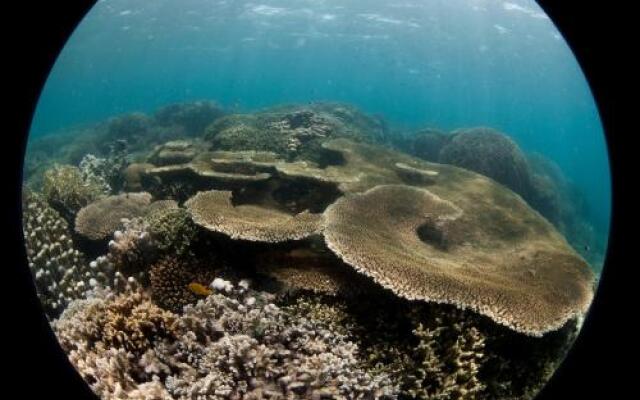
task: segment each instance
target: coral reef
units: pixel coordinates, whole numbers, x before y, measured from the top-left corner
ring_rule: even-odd
[[[477,128],[463,129],[452,132],[453,137],[440,151],[438,162],[450,164],[474,171],[489,177],[506,186],[522,196],[526,196],[531,187],[529,167],[526,158],[516,143],[503,133],[490,128],[481,127]]]
[[[128,219],[143,216],[147,211],[148,206],[151,204],[151,195],[144,192],[138,193],[128,193],[117,195],[107,197],[94,202],[84,207],[77,213],[75,221],[75,231],[88,239],[95,240],[105,239],[118,229],[122,228],[122,219],[126,218]]]
[[[24,197],[24,230],[29,265],[48,316],[70,360],[99,396],[110,399],[359,399],[490,400],[532,399],[552,374],[578,332],[579,323],[593,296],[593,273],[560,233],[570,233],[574,244],[596,241],[580,216],[587,213],[581,198],[555,165],[538,155],[527,158],[512,140],[491,128],[474,128],[445,133],[429,128],[410,136],[391,135],[384,120],[341,103],[315,103],[272,107],[256,113],[226,115],[214,102],[198,101],[169,105],[148,116],[141,113],[127,114],[32,142],[25,170],[31,181]],[[392,142],[405,153],[388,148]]]
[[[54,329],[74,365],[102,398],[133,398],[143,392],[155,391],[162,398],[188,399],[199,398],[225,399],[244,398],[288,398],[295,399],[318,398],[390,398],[393,389],[386,375],[366,372],[358,366],[358,348],[343,335],[302,316],[293,315],[271,303],[268,296],[249,290],[245,281],[235,287],[229,283],[218,293],[211,295],[194,305],[185,307],[182,317],[157,308],[143,292],[126,293],[121,295],[105,292],[89,300],[79,300],[72,304],[54,325]]]
[[[537,223],[528,217],[519,223],[517,209],[510,209],[508,214],[502,214],[493,201],[491,219],[476,215],[479,211],[460,198],[457,206],[426,190],[400,185],[382,185],[359,195],[341,198],[326,210],[324,234],[328,247],[348,264],[402,297],[457,305],[461,309],[469,308],[517,331],[537,336],[559,328],[569,319],[585,312],[591,301],[593,277],[587,265],[543,219]],[[504,236],[503,229],[508,229],[508,237]]]
[[[351,297],[369,290],[371,285],[352,269],[345,266],[335,258],[328,249],[318,249],[311,246],[296,247],[290,250],[272,250],[265,253],[259,253],[255,262],[257,271],[273,279],[283,286],[281,290],[287,293],[291,291],[306,291],[325,295]]]
[[[163,208],[156,211],[149,212],[145,219],[148,221],[148,231],[155,244],[157,251],[167,254],[173,254],[179,257],[190,254],[191,246],[197,235],[198,231],[189,214],[185,209],[179,208]]]
[[[451,135],[436,129],[428,128],[416,132],[412,132],[410,136],[406,138],[400,146],[401,149],[412,155],[421,159],[438,163],[441,149],[447,144],[451,138]]]
[[[88,265],[84,255],[75,248],[71,237],[71,233],[66,222],[59,213],[50,207],[41,195],[26,190],[23,194],[23,230],[29,267],[33,275],[37,290],[45,311],[49,317],[54,318],[65,308],[70,301],[82,297],[86,291],[100,285],[105,286],[111,283],[111,270],[107,268],[98,269],[96,265]]]
[[[277,242],[302,239],[317,232],[320,224],[320,215],[307,212],[292,215],[279,211],[252,205],[242,205],[234,206],[232,202],[232,193],[228,191],[208,191],[199,193],[185,203],[195,223],[209,230],[222,233],[234,239],[264,242]]]
[[[167,165],[188,163],[196,156],[197,150],[192,142],[185,140],[175,140],[156,146],[152,153],[148,156],[148,161],[154,165],[160,166]]]
[[[83,177],[87,181],[96,181],[105,187],[105,192],[117,193],[124,185],[123,173],[128,164],[127,157],[128,152],[126,140],[117,140],[110,144],[107,156],[103,158],[99,158],[92,154],[88,154],[83,157],[79,164]]]
[[[229,150],[248,150],[271,151],[288,160],[301,159],[317,161],[320,144],[327,139],[337,137],[347,137],[356,140],[381,141],[384,134],[384,125],[380,121],[366,116],[351,107],[327,103],[315,103],[307,106],[285,106],[275,107],[255,114],[245,115],[230,115],[219,119],[206,129],[205,137],[210,140],[216,149]]]
[[[153,300],[156,304],[165,309],[178,313],[182,311],[183,306],[194,303],[202,297],[201,291],[195,290],[191,285],[195,283],[206,286],[215,278],[216,271],[212,265],[203,265],[199,261],[191,259],[180,259],[173,256],[167,256],[160,259],[149,268],[149,274],[150,286]]]
[[[143,187],[149,185],[148,183],[145,183],[146,172],[151,169],[155,167],[155,166],[149,163],[133,163],[128,165],[123,172],[123,190],[130,192],[136,192],[143,191]]]
[[[427,326],[420,322],[413,332],[419,343],[416,348],[414,357],[419,360],[413,370],[406,371],[407,376],[404,380],[403,391],[416,399],[476,399],[486,388],[479,378],[478,373],[484,362],[485,339],[484,334],[467,319],[463,317],[460,311],[450,311],[446,313],[439,310],[434,315],[430,315]]]
[[[186,135],[191,136],[199,135],[203,133],[205,128],[215,120],[224,115],[224,111],[214,102],[206,100],[172,104],[161,108],[154,113],[154,118],[158,125],[163,126],[180,126],[184,128]]]
[[[108,188],[103,181],[97,179],[93,176],[85,176],[79,168],[69,165],[57,165],[45,171],[43,177],[42,192],[46,199],[67,221],[72,222],[75,214],[83,207],[104,195],[108,192]]]
[[[141,218],[122,219],[123,230],[116,230],[113,234],[113,239],[109,241],[108,248],[108,252],[104,260],[99,260],[107,262],[111,265],[113,270],[118,271],[126,276],[135,276],[143,280],[141,275],[158,256],[157,251],[157,243],[149,233],[149,226],[147,222]]]
[[[108,120],[104,128],[103,138],[107,140],[102,148],[102,153],[106,154],[110,151],[109,144],[116,140],[126,142],[130,147],[135,148],[142,146],[148,142],[148,137],[152,136],[154,120],[143,113],[132,113],[114,117]]]

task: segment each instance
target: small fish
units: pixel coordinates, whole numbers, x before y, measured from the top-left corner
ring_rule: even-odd
[[[196,282],[193,282],[188,285],[188,289],[195,294],[201,296],[208,296],[212,294],[213,292],[211,289],[201,284]]]
[[[588,245],[584,245],[584,250],[588,252],[590,251],[590,246]]]

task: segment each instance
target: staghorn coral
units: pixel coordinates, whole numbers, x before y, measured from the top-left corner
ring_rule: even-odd
[[[163,308],[177,313],[181,312],[183,307],[188,304],[194,303],[203,296],[198,291],[194,291],[190,284],[197,283],[206,286],[212,281],[216,273],[215,269],[209,265],[205,265],[195,260],[185,260],[177,258],[173,256],[166,256],[156,261],[149,269],[149,278],[151,291],[154,302]]]
[[[147,211],[148,206],[151,204],[151,195],[144,192],[138,193],[127,193],[119,195],[110,196],[96,201],[82,208],[77,214],[75,220],[75,228],[76,232],[85,237],[92,240],[101,240],[106,238],[121,227],[123,218],[131,218],[143,216]]]
[[[426,321],[417,323],[417,327],[412,331],[419,342],[413,356],[415,364],[415,368],[406,371],[407,375],[403,380],[402,391],[415,398],[432,400],[441,399],[476,399],[485,389],[485,385],[480,381],[479,371],[485,360],[485,338],[483,333],[467,318],[458,310],[446,310],[437,308],[428,319],[423,318],[417,319]]]
[[[485,341],[488,331],[476,315],[445,305],[414,303],[395,298],[388,293],[374,290],[352,301],[337,297],[315,296],[306,295],[297,297],[283,308],[289,313],[307,318],[333,331],[340,332],[360,348],[359,361],[362,368],[373,373],[384,374],[390,377],[392,384],[400,398],[427,399],[479,399],[486,394],[485,383],[481,378],[481,371],[486,366]]]
[[[73,216],[83,207],[99,198],[108,192],[108,187],[101,181],[92,176],[84,176],[82,172],[79,168],[69,165],[54,165],[53,167],[45,171],[43,177],[42,192],[47,201],[69,222],[73,222]]]
[[[158,373],[147,365],[152,357],[152,348],[160,339],[176,339],[176,334],[171,327],[176,319],[176,315],[163,310],[151,303],[149,297],[139,290],[128,289],[119,296],[108,290],[95,292],[93,297],[72,302],[59,319],[53,322],[52,326],[60,344],[67,353],[72,364],[89,384],[96,394],[105,399],[172,399],[158,379]]]
[[[117,295],[107,290],[97,294],[93,297],[86,300],[78,300],[76,304],[69,307],[53,325],[61,345],[67,352],[73,354],[74,350],[91,351],[93,346],[102,345],[104,349],[113,348],[121,348],[128,352],[140,356],[153,346],[155,341],[164,338],[177,338],[173,326],[176,319],[175,315],[156,306],[145,292],[139,289]],[[84,344],[88,344],[87,348],[80,348]]]
[[[342,398],[379,398],[389,394],[388,380],[382,375],[371,375],[357,367],[357,347],[346,340],[344,336],[302,317],[289,315],[286,311],[270,303],[267,298],[240,285],[230,291],[228,295],[215,294],[192,306],[187,306],[177,326],[183,326],[197,335],[185,335],[185,342],[190,343],[189,354],[195,354],[192,366],[188,373],[167,378],[166,387],[177,398],[210,398],[215,399],[238,398],[287,398],[296,399],[333,397]],[[184,353],[178,351],[178,357],[172,354],[159,356],[168,364],[173,364],[175,359],[184,360]],[[197,340],[198,333],[203,334],[205,340]]]
[[[102,268],[87,263],[84,255],[75,248],[71,237],[71,233],[65,220],[54,209],[49,206],[42,196],[34,192],[27,191],[23,192],[23,230],[29,267],[33,275],[37,290],[45,311],[50,318],[55,318],[66,306],[72,300],[83,296],[85,292],[93,287],[109,285],[113,273],[108,267]]]
[[[310,236],[319,230],[320,216],[306,211],[293,215],[280,211],[253,205],[241,205],[235,206],[232,202],[232,193],[228,191],[214,191],[200,192],[186,202],[185,204],[195,223],[209,230],[222,233],[234,239],[264,242],[278,242],[301,239]]]
[[[103,398],[139,399],[143,395],[152,398],[194,399],[281,398],[299,399],[314,398],[394,398],[388,378],[383,374],[365,372],[358,364],[358,348],[342,334],[302,316],[292,314],[271,303],[271,296],[250,290],[246,282],[242,280],[236,287],[227,282],[225,287],[194,305],[186,306],[181,317],[160,309],[149,301],[149,297],[139,290],[116,295],[109,291],[97,292],[94,298],[75,301],[53,325],[62,346],[68,353],[71,361],[95,392]]]
[[[512,208],[502,215],[499,208],[491,207],[494,213],[477,217],[477,200],[459,198],[460,203],[455,205],[426,190],[402,185],[381,185],[361,194],[341,198],[324,212],[324,236],[328,247],[347,263],[382,286],[407,299],[452,304],[464,309],[469,308],[519,332],[536,336],[557,329],[573,316],[585,313],[592,296],[592,275],[587,265],[545,221],[538,221]],[[521,223],[516,217],[524,218]]]

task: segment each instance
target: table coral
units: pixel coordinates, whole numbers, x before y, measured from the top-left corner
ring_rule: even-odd
[[[519,332],[538,336],[561,327],[568,320],[587,311],[592,296],[592,275],[586,263],[546,224],[535,227],[532,220],[513,208],[503,213],[494,207],[492,220],[478,219],[477,210],[467,206],[466,201],[455,204],[426,190],[402,185],[380,185],[362,194],[341,198],[324,212],[324,234],[328,247],[348,264],[398,295],[407,299],[452,304],[464,309],[469,308]]]
[[[75,220],[75,229],[77,233],[90,240],[103,240],[112,234],[117,230],[123,228],[123,219],[130,219],[138,217],[142,217],[154,210],[165,208],[175,208],[177,204],[173,201],[168,201],[162,200],[151,203],[152,197],[149,193],[143,192],[136,193],[125,193],[118,195],[109,196],[98,200],[82,208],[77,214]]]

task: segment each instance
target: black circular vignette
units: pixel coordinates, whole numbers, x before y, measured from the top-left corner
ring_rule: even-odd
[[[622,120],[622,88],[628,84],[618,67],[623,58],[616,45],[622,36],[618,28],[625,26],[621,21],[625,10],[616,5],[575,0],[538,0],[568,41],[584,71],[593,92],[607,136],[613,178],[613,213],[611,235],[606,263],[595,300],[581,333],[565,361],[537,399],[626,398],[633,385],[625,360],[633,361],[632,318],[629,287],[632,281],[631,272],[634,263],[629,249],[632,229],[629,186],[637,179],[632,168],[632,132]],[[42,2],[13,5],[4,14],[11,24],[4,37],[10,41],[5,63],[12,69],[4,74],[8,88],[9,111],[5,114],[11,125],[5,128],[3,161],[7,163],[4,176],[9,195],[4,195],[8,235],[3,244],[4,271],[10,273],[4,279],[5,310],[9,311],[4,320],[5,345],[4,369],[10,373],[4,376],[5,390],[18,393],[24,398],[96,399],[88,387],[70,364],[57,342],[44,316],[27,266],[21,231],[21,170],[29,125],[41,90],[58,53],[77,24],[96,1],[87,0],[68,0],[64,2]]]

